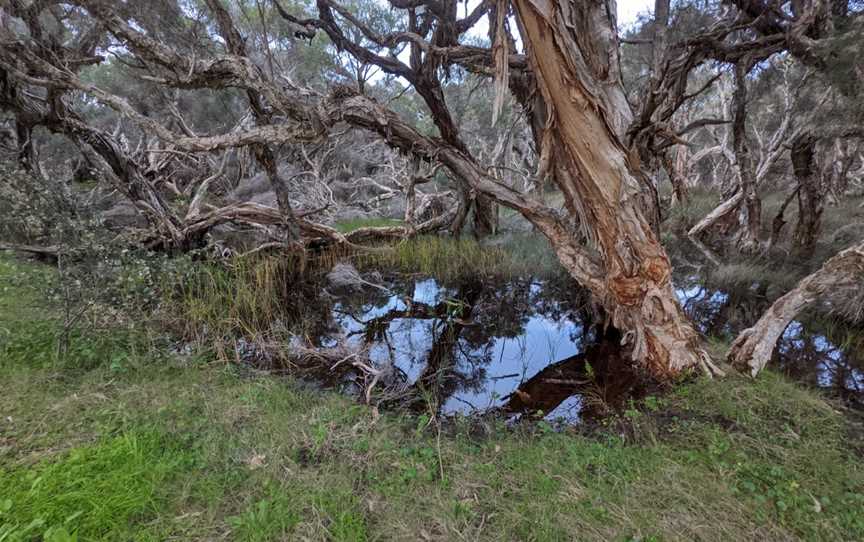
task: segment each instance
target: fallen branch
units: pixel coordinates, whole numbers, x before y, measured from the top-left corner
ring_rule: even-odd
[[[773,303],[754,326],[743,331],[733,343],[727,358],[732,365],[755,376],[767,365],[771,358],[777,342],[793,318],[805,309],[823,298],[826,294],[835,295],[852,292],[859,289],[864,280],[864,242],[860,242],[831,258],[818,270],[800,281],[796,287]]]
[[[0,243],[0,250],[6,250],[30,253],[50,260],[55,261],[60,253],[59,247],[51,245],[52,246],[43,246]]]

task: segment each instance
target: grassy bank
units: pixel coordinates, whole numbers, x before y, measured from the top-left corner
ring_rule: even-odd
[[[556,432],[542,423],[507,430],[500,422],[461,420],[439,425],[435,419],[378,411],[298,382],[252,373],[236,366],[212,362],[208,356],[175,354],[162,336],[145,330],[107,329],[75,332],[65,359],[56,355],[58,311],[43,299],[52,277],[46,267],[0,258],[0,540],[164,540],[168,539],[295,540],[746,540],[772,539],[852,540],[864,538],[864,449],[860,421],[811,392],[768,372],[755,381],[731,377],[721,382],[694,381],[664,397],[650,397],[598,430]]]

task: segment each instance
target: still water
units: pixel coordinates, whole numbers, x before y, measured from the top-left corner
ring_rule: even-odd
[[[588,295],[567,280],[516,279],[499,285],[475,279],[444,283],[428,277],[393,276],[383,281],[387,292],[369,288],[332,294],[332,308],[316,342],[325,347],[345,344],[368,353],[369,364],[377,376],[372,401],[422,410],[432,407],[443,415],[500,412],[513,419],[528,415],[574,424],[621,407],[628,399],[646,394],[652,385],[625,362],[617,346],[618,340],[600,328]],[[774,367],[801,381],[830,390],[858,405],[864,397],[864,365],[861,352],[848,344],[836,345],[824,334],[797,321],[789,326],[775,353]],[[702,333],[728,340],[756,319],[768,302],[750,301],[705,286],[698,275],[679,277],[678,297]],[[356,371],[344,373],[336,385],[345,391],[360,394],[370,385],[370,372]]]

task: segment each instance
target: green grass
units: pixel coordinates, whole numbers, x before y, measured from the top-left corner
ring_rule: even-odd
[[[267,329],[270,323],[284,313],[288,285],[293,282],[292,278],[302,274],[303,265],[289,258],[258,257],[244,258],[233,259],[228,266],[212,263],[202,263],[186,284],[180,286],[171,301],[173,306],[170,312],[175,315],[186,336],[200,335],[202,327],[206,326],[210,340],[238,333],[253,334],[257,331]]]
[[[733,261],[731,262],[724,262],[715,268],[711,269],[706,284],[715,288],[744,297],[751,295],[756,291],[766,291],[772,300],[792,289],[800,278],[801,271],[791,269],[791,266],[786,266],[782,269],[775,268],[766,262]]]
[[[684,234],[722,202],[721,196],[717,191],[701,187],[694,187],[688,191],[688,199],[668,209],[664,209],[665,222],[664,229],[680,234]],[[663,199],[669,199],[669,194],[662,194]],[[669,190],[665,184],[664,188]]]
[[[385,227],[400,226],[404,223],[402,220],[396,219],[376,217],[370,218],[360,218],[339,222],[334,225],[334,228],[341,233],[349,233],[360,228],[371,227]]]
[[[537,234],[515,234],[485,243],[465,237],[455,239],[450,237],[422,236],[407,240],[392,246],[392,250],[375,252],[356,257],[359,266],[366,268],[386,268],[408,273],[424,274],[441,279],[452,279],[475,276],[504,279],[516,276],[546,277],[562,273],[562,269],[555,258],[546,240]]]
[[[252,375],[232,365],[170,354],[156,342],[153,353],[126,352],[135,362],[112,368],[111,358],[136,342],[123,340],[108,348],[98,346],[102,332],[80,331],[77,340],[97,353],[85,363],[45,364],[27,353],[53,349],[48,330],[43,341],[30,341],[0,362],[0,533],[18,532],[1,540],[39,540],[52,527],[51,540],[286,540],[761,540],[765,539],[864,540],[864,475],[861,419],[769,371],[755,380],[733,377],[720,381],[699,380],[677,386],[668,396],[650,397],[596,430],[555,432],[545,423],[507,430],[500,421],[459,419],[445,424],[396,412],[379,412],[338,395],[319,391],[289,379]],[[38,290],[12,278],[42,272],[42,268],[0,258],[0,327],[18,332],[35,323],[50,331],[54,309],[39,302]]]
[[[60,457],[47,459],[27,468],[0,469],[0,525],[0,539],[25,540],[40,536],[49,539],[75,535],[82,539],[95,539],[110,535],[114,537],[124,532],[131,536],[131,526],[154,518],[166,496],[162,494],[172,476],[188,467],[194,460],[192,454],[156,431],[140,428],[92,445],[75,448]]]

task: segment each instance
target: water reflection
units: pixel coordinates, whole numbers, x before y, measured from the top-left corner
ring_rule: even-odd
[[[864,329],[815,314],[804,314],[801,321],[791,322],[779,341],[770,366],[796,380],[812,386],[825,389],[853,405],[864,406]],[[705,261],[698,252],[674,254],[675,261],[684,264],[676,266],[676,293],[686,313],[704,335],[728,342],[734,339],[740,331],[752,325],[770,305],[772,300],[765,296],[770,284],[755,282],[731,292],[713,285],[716,281],[712,275],[715,265]],[[685,242],[677,246],[680,252],[687,246]]]
[[[511,412],[539,411],[552,412],[564,401],[570,399],[565,418],[574,419],[582,411],[581,403],[571,398],[581,389],[572,382],[547,381],[548,372],[554,367],[567,368],[569,376],[578,366],[584,374],[586,353],[597,338],[589,303],[584,292],[565,281],[559,282],[522,279],[495,286],[484,285],[477,279],[446,286],[432,279],[405,280],[395,279],[389,286],[393,294],[372,296],[350,293],[339,297],[333,308],[334,331],[329,341],[346,341],[355,348],[368,348],[370,361],[380,368],[390,368],[397,376],[395,401],[421,407],[428,401],[436,402],[442,413],[475,413],[499,408]],[[608,364],[600,362],[595,370],[602,371]],[[542,385],[549,389],[541,394],[536,391]]]
[[[607,330],[603,335],[586,293],[566,279],[553,280],[515,279],[502,284],[490,284],[478,278],[445,284],[433,279],[394,276],[385,281],[390,293],[369,288],[359,291],[332,293],[332,304],[325,324],[319,324],[313,342],[321,346],[345,345],[365,351],[375,370],[385,375],[375,397],[379,402],[422,410],[431,405],[443,414],[467,414],[496,410],[514,417],[536,414],[573,423],[599,415],[646,391],[646,378],[636,373],[619,350],[619,338]],[[784,334],[775,353],[774,367],[803,382],[831,390],[859,405],[864,394],[864,339],[860,330],[831,331],[815,319],[792,323]],[[761,284],[735,292],[713,286],[705,266],[695,265],[676,276],[677,293],[685,311],[702,333],[728,342],[757,319],[770,303]],[[348,372],[340,383],[359,392],[361,374]]]
[[[846,344],[839,346],[830,340],[826,335],[813,330],[813,322],[809,327],[798,321],[793,321],[787,328],[779,341],[772,364],[791,378],[813,386],[830,390],[854,406],[864,407],[864,349],[862,343],[861,330],[854,331],[831,329],[828,333],[841,333],[847,335],[838,339]]]

